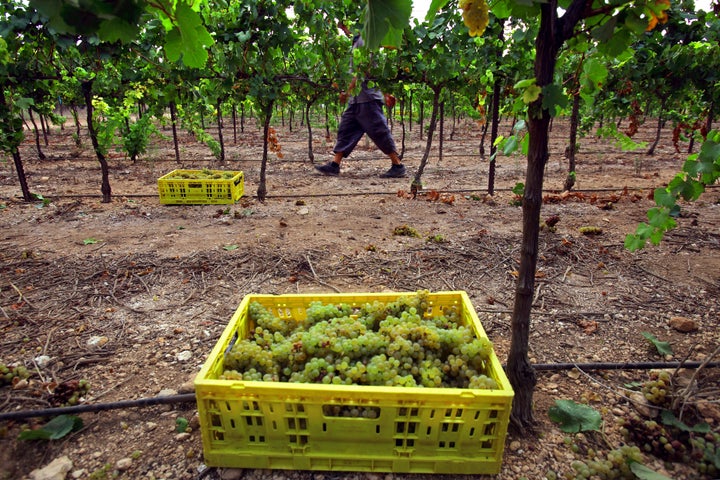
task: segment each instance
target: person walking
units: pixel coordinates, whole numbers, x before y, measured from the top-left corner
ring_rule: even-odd
[[[360,91],[357,95],[349,95],[355,90],[358,79],[357,74],[353,79],[347,91],[340,94],[341,103],[347,102],[347,106],[341,117],[335,146],[333,150],[334,159],[322,165],[315,166],[316,170],[323,174],[337,176],[340,172],[340,167],[342,160],[350,155],[364,134],[368,136],[382,152],[391,159],[391,168],[379,176],[383,178],[401,178],[407,175],[406,169],[396,150],[394,139],[389,129],[387,120],[383,112],[383,106],[386,102],[394,104],[394,98],[389,95],[385,95],[377,88],[368,87],[368,79],[362,79]],[[360,35],[355,35],[352,49],[362,47],[364,43]]]

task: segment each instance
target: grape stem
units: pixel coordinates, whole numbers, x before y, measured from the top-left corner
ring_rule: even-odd
[[[703,369],[711,365],[710,361],[720,353],[720,344],[698,367],[694,372],[687,385],[682,392],[673,399],[672,410],[674,411],[678,411],[678,402],[682,401],[682,405],[679,410],[679,420],[682,420],[683,411],[691,395],[692,391],[696,386],[696,378]],[[713,365],[718,362],[713,362]]]

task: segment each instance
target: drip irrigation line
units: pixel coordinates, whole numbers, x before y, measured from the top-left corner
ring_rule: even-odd
[[[306,198],[335,197],[345,197],[375,195],[388,195],[397,196],[397,190],[392,191],[343,192],[334,192],[314,194],[298,194],[266,195],[265,199]],[[47,194],[46,198],[50,199],[73,198],[102,198],[102,194]],[[476,189],[438,189],[439,192],[446,193],[470,193],[486,194],[485,188],[478,188]],[[582,189],[573,189],[570,193],[618,192],[624,188],[608,188]],[[159,194],[131,194],[113,193],[113,198],[156,198]],[[562,193],[561,189],[546,189],[542,191],[546,194],[558,194]],[[495,188],[495,192],[511,192],[515,187],[505,187],[503,188]],[[707,190],[718,188],[720,189],[720,185],[705,185]],[[632,191],[640,191],[655,187],[644,187],[642,188],[633,188]],[[254,195],[243,195],[247,198],[258,198]],[[18,196],[16,197],[19,201],[23,199]]]
[[[96,412],[108,410],[150,406],[164,404],[187,403],[194,403],[196,400],[194,392],[189,394],[168,395],[166,396],[145,398],[97,404],[91,404],[33,410],[10,412],[0,412],[0,421],[5,420],[15,420],[36,417],[40,417],[91,412]]]
[[[583,370],[640,370],[663,369],[675,369],[679,368],[692,369],[702,367],[704,362],[694,361],[687,361],[685,362],[638,362],[616,363],[599,362],[597,363],[565,363],[543,364],[536,364],[532,365],[535,370],[540,371],[548,371],[569,370],[576,368]],[[705,368],[716,368],[720,367],[720,362],[710,362],[704,365]]]
[[[46,417],[64,414],[72,414],[150,406],[162,404],[195,403],[197,398],[194,393],[182,394],[105,403],[22,411],[0,413],[0,421],[13,420],[18,420],[35,417]],[[662,369],[675,369],[679,368],[690,369],[702,367],[707,368],[720,368],[720,362],[711,362],[707,363],[695,361],[685,362],[636,362],[614,363],[605,362],[593,363],[570,363],[534,364],[533,368],[538,371],[550,371],[571,370],[575,368],[582,370],[639,370]]]

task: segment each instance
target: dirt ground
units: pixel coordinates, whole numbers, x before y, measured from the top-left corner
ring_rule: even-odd
[[[513,204],[512,186],[525,180],[523,157],[498,157],[495,197],[486,200],[488,162],[478,155],[479,129],[470,123],[460,125],[453,140],[445,139],[442,160],[435,144],[423,177],[424,189],[416,199],[406,195],[411,179],[378,179],[389,163],[374,147],[364,144],[343,164],[341,177],[316,175],[308,159],[305,127],[277,126],[283,159],[272,156],[268,166],[268,198],[262,203],[256,197],[261,155],[260,131],[248,128],[234,140],[227,131],[227,165],[214,164],[210,151],[187,136],[182,137],[181,165],[175,163],[169,139],[156,138],[149,153],[134,164],[120,154],[110,155],[112,203],[100,203],[100,169],[85,138],[83,148],[75,148],[68,130],[54,132],[42,147],[47,159],[39,160],[31,134],[21,151],[31,190],[47,200],[24,204],[11,158],[0,163],[0,364],[26,366],[32,374],[27,382],[0,387],[0,413],[50,408],[57,399],[50,393],[58,384],[87,379],[91,388],[82,401],[90,405],[192,392],[192,381],[243,297],[250,293],[430,291],[466,290],[503,364],[510,346],[510,321],[520,246],[522,210]],[[668,130],[654,156],[623,152],[606,140],[584,137],[578,157],[576,195],[561,199],[556,195],[565,178],[564,151],[568,126],[555,123],[542,217],[560,216],[556,231],[542,230],[530,344],[533,364],[612,362],[703,361],[720,345],[718,298],[720,294],[720,191],[713,187],[697,203],[685,205],[677,227],[660,246],[630,254],[622,244],[652,205],[647,194],[671,179],[687,155],[675,153]],[[73,462],[67,478],[187,479],[202,478],[293,479],[426,479],[433,475],[246,470],[224,471],[205,466],[194,402],[82,413],[83,428],[55,441],[16,441],[22,425],[43,423],[37,418],[0,422],[0,479],[18,479],[62,456]],[[634,412],[629,384],[648,379],[647,370],[539,370],[535,395],[536,434],[509,434],[500,479],[568,478],[573,460],[588,460],[588,448],[600,457],[623,443],[616,420]],[[244,197],[234,205],[169,206],[158,203],[157,178],[176,168],[198,169],[208,167],[244,171]],[[574,450],[546,411],[559,398],[589,403],[603,414],[603,433],[574,436]],[[717,373],[706,368],[685,398],[690,409],[702,402],[701,416],[716,432],[720,427],[717,402]],[[677,480],[705,478],[690,466],[646,456],[645,465]],[[406,139],[405,163],[414,173],[425,145],[416,126]],[[673,354],[662,358],[641,333],[645,331],[670,344]],[[315,163],[330,160],[332,143],[320,138],[314,142]],[[684,318],[697,328],[683,333],[669,325],[674,316]],[[177,418],[189,419],[189,433],[176,432]],[[396,235],[398,227],[412,227],[420,236]],[[579,227],[601,227],[599,235],[582,235]],[[650,139],[652,121],[637,136]],[[695,370],[682,370],[678,375],[688,378]]]

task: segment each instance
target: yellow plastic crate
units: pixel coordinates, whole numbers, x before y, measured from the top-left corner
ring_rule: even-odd
[[[255,300],[280,318],[305,319],[309,302],[346,303],[356,307],[374,301],[391,302],[408,293],[344,294],[246,295],[194,381],[199,412],[205,463],[217,467],[333,471],[455,474],[497,474],[500,470],[514,392],[494,351],[485,372],[496,381],[499,388],[494,390],[443,388],[413,388],[218,380],[223,371],[224,355],[236,339],[247,338],[249,330],[248,305]],[[437,316],[444,308],[460,308],[463,323],[472,325],[477,337],[487,337],[467,294],[463,291],[430,293],[428,315]],[[338,411],[346,408],[371,409],[374,415],[354,417],[338,416]]]
[[[158,187],[161,204],[233,204],[240,199],[244,191],[244,175],[242,171],[204,170],[182,170],[178,169],[158,178]],[[206,178],[208,173],[221,178]]]

